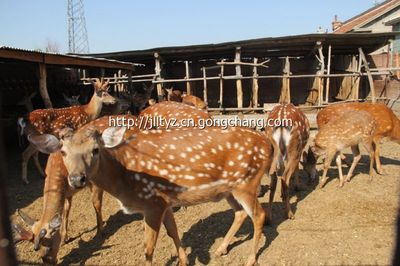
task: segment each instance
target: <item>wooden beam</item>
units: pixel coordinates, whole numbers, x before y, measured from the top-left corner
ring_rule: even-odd
[[[238,108],[242,108],[243,106],[243,96],[242,83],[241,79],[237,79],[236,81],[237,97],[237,102]],[[241,59],[241,49],[240,47],[236,47],[235,56],[235,63],[240,63]],[[237,64],[235,67],[236,72],[236,76],[241,76],[241,68],[240,64]]]
[[[252,102],[253,108],[257,108],[258,106],[258,88],[259,90],[258,81],[257,63],[258,59],[256,58],[254,58],[253,61],[254,67],[253,65],[253,70],[252,95]]]
[[[330,77],[328,76],[326,82],[325,100],[325,103],[329,103],[329,99],[330,81]],[[328,50],[328,54],[327,71],[327,75],[329,75],[330,75],[331,71],[331,45],[329,45]]]
[[[189,63],[188,61],[185,61],[185,70],[186,74],[185,79],[189,79],[190,78],[190,74]],[[188,81],[187,80],[186,85],[187,94],[190,95],[192,94],[190,81]]]
[[[285,62],[283,70],[282,83],[281,93],[279,103],[289,103],[291,102],[290,87],[290,61],[289,57],[285,57]]]
[[[46,65],[42,63],[40,63],[39,66],[39,91],[41,95],[43,101],[46,108],[52,108],[52,103],[49,96],[47,88],[47,74]]]
[[[219,107],[222,108],[223,108],[223,83],[224,79],[223,81],[224,71],[224,65],[221,65],[221,69],[220,72],[221,70],[219,77],[220,77],[219,81],[220,87],[219,104]]]
[[[370,87],[371,95],[372,99],[372,103],[376,103],[376,97],[374,84],[372,75],[369,67],[368,62],[364,53],[361,47],[359,48],[360,58],[363,63],[364,68],[367,73],[368,78]]]
[[[161,59],[159,54],[158,53],[154,53],[155,63],[155,72],[156,76],[155,80],[159,80],[162,79],[161,74]],[[156,87],[157,87],[158,102],[160,102],[164,100],[162,87],[161,83],[157,83]]]
[[[322,103],[322,98],[324,87],[324,79],[322,76],[325,72],[325,59],[323,54],[323,50],[322,44],[318,49],[320,65],[320,70],[318,71],[318,75],[321,77],[318,77],[318,105],[321,105]]]
[[[207,106],[208,103],[207,90],[207,83],[206,74],[206,70],[203,66],[202,70],[203,72],[203,100]]]

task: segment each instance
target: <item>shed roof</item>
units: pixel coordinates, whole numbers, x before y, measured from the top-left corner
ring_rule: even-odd
[[[4,46],[0,46],[0,60],[13,61],[21,61],[38,63],[42,63],[52,65],[60,65],[68,67],[77,67],[88,68],[92,67],[101,68],[119,69],[128,70],[133,70],[133,64],[129,62],[124,62],[115,60],[89,56],[75,55],[70,55],[55,53],[51,53],[31,50],[27,50],[16,48]]]
[[[292,56],[302,56],[309,55],[318,42],[326,49],[330,44],[332,47],[332,54],[358,54],[358,47],[363,48],[364,52],[368,53],[372,52],[388,43],[389,40],[394,38],[397,32],[388,32],[386,33],[377,33],[339,34],[312,34],[291,36],[263,38],[213,44],[166,47],[162,47],[143,50],[138,50],[103,53],[91,54],[89,56],[109,58],[120,60],[142,63],[150,61],[154,61],[154,54],[157,53],[165,59],[174,60],[207,59],[224,58],[230,58],[234,56],[234,48],[241,47],[242,57],[269,57]]]

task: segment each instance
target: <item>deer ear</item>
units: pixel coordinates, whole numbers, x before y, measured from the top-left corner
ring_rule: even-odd
[[[306,151],[303,151],[302,158],[303,156],[303,160],[301,162],[302,164],[307,163],[307,159],[308,155]]]
[[[109,85],[110,79],[106,79],[102,86],[104,88],[105,88]]]
[[[60,228],[62,219],[61,218],[60,214],[58,212],[52,219],[49,223],[49,228],[53,230],[55,230],[59,228]]]
[[[115,147],[121,143],[123,139],[124,134],[126,130],[126,127],[110,127],[103,131],[102,135],[102,139],[106,148],[111,148]]]
[[[27,241],[32,241],[34,238],[34,233],[29,230],[24,229],[21,225],[17,224],[15,224],[14,223],[13,228],[16,232],[16,235],[14,239],[14,244],[18,243],[18,242],[26,240]]]
[[[61,147],[61,143],[60,142],[54,135],[48,134],[44,134],[40,135],[30,135],[27,137],[28,141],[34,145],[40,152],[49,154],[52,153],[59,151]]]

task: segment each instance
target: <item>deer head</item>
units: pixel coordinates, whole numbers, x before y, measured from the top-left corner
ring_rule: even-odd
[[[308,151],[303,151],[303,161],[301,161],[303,168],[307,173],[311,179],[315,179],[317,175],[316,165],[317,161],[317,159],[314,154],[311,147],[309,147]]]
[[[103,78],[100,80],[96,78],[92,83],[94,87],[94,94],[102,103],[107,104],[115,104],[117,101],[114,97],[109,94],[109,80],[104,81]]]
[[[73,96],[69,97],[63,93],[62,94],[64,99],[69,105],[70,106],[74,106],[81,105],[79,101],[80,95],[75,95],[77,96],[71,95]]]
[[[92,127],[89,127],[84,130],[74,133],[72,129],[68,128],[63,129],[60,133],[60,140],[56,139],[53,135],[47,134],[32,137],[31,143],[34,143],[42,152],[50,153],[60,151],[63,157],[64,163],[69,174],[68,179],[69,185],[74,188],[80,188],[85,186],[87,182],[87,175],[91,175],[91,173],[96,173],[99,166],[99,155],[101,150],[107,148],[112,148],[117,146],[122,142],[126,128],[124,127],[110,127],[104,130],[102,134],[96,129]]]
[[[18,214],[22,219],[31,229],[26,230],[24,227],[19,224],[14,224],[13,227],[17,234],[15,241],[17,243],[21,241],[28,241],[33,242],[35,251],[40,251],[40,255],[44,263],[55,264],[57,260],[56,258],[61,238],[60,237],[59,229],[61,225],[61,214],[56,214],[49,222],[43,223],[32,218],[21,210],[17,210]]]

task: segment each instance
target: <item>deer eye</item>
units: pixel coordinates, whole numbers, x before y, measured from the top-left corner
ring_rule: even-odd
[[[93,157],[94,156],[98,154],[99,153],[99,149],[97,148],[95,148],[92,152]]]
[[[66,152],[62,150],[60,152],[63,157],[67,156],[66,155]]]

